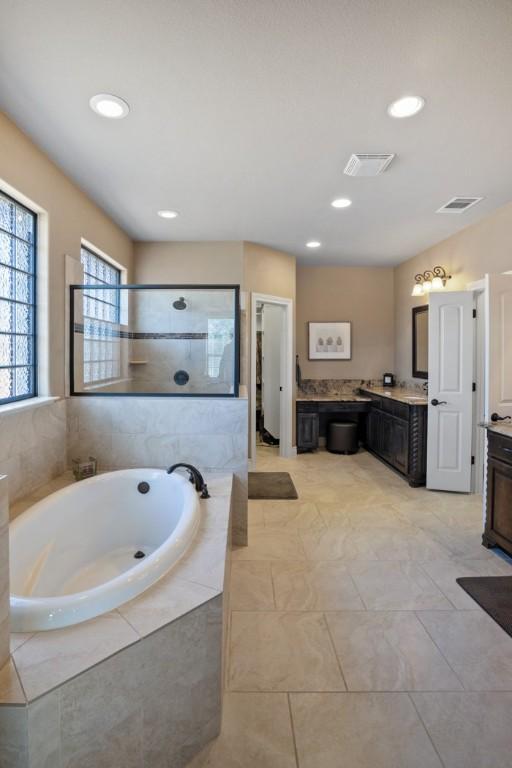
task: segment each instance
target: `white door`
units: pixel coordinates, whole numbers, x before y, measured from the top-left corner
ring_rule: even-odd
[[[448,491],[471,492],[471,460],[473,395],[472,391],[473,375],[473,344],[474,322],[473,314],[474,300],[472,291],[431,293],[429,299],[429,388],[427,458],[427,488]]]
[[[280,439],[281,396],[282,388],[282,348],[284,307],[268,303],[263,305],[262,318],[262,385],[263,421],[265,429],[276,439]]]
[[[488,375],[486,419],[491,419],[493,414],[502,417],[512,417],[512,274],[487,274],[486,278],[487,314],[487,363],[486,368]]]

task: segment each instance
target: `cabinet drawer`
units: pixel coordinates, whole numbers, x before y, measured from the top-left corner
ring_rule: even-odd
[[[512,464],[512,438],[494,433],[488,431],[488,451],[489,455],[507,463]]]
[[[387,413],[391,415],[404,420],[408,420],[409,416],[409,406],[403,403],[398,402],[393,400],[382,398],[382,409]]]

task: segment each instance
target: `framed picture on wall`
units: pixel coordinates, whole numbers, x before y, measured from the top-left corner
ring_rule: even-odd
[[[342,322],[309,322],[309,360],[351,360],[351,323],[347,321]]]

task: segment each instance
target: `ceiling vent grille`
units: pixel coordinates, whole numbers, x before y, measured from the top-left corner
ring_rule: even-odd
[[[375,176],[380,174],[388,167],[396,154],[382,153],[361,153],[359,154],[352,154],[344,170],[344,174],[351,176]]]
[[[482,200],[484,197],[455,197],[451,199],[444,205],[435,212],[439,213],[462,213]]]

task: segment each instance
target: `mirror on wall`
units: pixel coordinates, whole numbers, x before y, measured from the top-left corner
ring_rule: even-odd
[[[417,307],[412,308],[412,339],[413,343],[412,356],[412,374],[413,378],[417,378],[428,379],[428,305]]]

